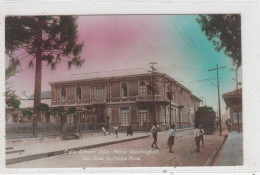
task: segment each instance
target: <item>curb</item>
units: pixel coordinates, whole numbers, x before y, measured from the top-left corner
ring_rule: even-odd
[[[219,153],[219,152],[223,146],[227,139],[229,135],[226,134],[222,140],[218,145],[217,147],[212,153],[204,165],[205,166],[212,166],[213,163]]]
[[[70,151],[78,151],[84,149],[88,149],[95,148],[103,146],[111,145],[113,144],[125,142],[140,139],[145,138],[151,136],[149,135],[144,135],[146,136],[141,136],[139,137],[122,140],[108,142],[85,146],[72,148],[68,149],[64,149],[56,151],[49,152],[32,155],[21,157],[9,159],[6,160],[6,165],[8,165],[22,162],[26,162],[27,161],[39,159],[48,157],[60,155]]]

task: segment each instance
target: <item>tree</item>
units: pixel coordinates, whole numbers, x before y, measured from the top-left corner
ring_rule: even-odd
[[[23,109],[22,112],[23,116],[27,118],[27,120],[30,120],[31,122],[31,117],[33,113],[32,113],[30,109]]]
[[[36,107],[40,105],[41,101],[41,90],[42,68],[42,62],[47,62],[47,65],[52,69],[50,70],[55,70],[57,64],[63,61],[67,62],[69,70],[73,66],[80,67],[84,63],[84,59],[81,59],[80,54],[82,50],[84,43],[77,44],[78,37],[77,32],[76,17],[72,16],[28,16],[20,17],[12,16],[6,18],[6,30],[5,28],[6,36],[6,46],[5,51],[10,57],[13,62],[17,61],[18,62],[26,58],[29,59],[29,68],[34,68],[35,64],[35,75],[34,98],[34,113],[37,113],[37,117],[39,116],[39,112],[37,112]],[[33,126],[33,135],[37,135],[36,134],[37,119],[34,119]],[[22,53],[23,57],[16,56],[16,51],[22,51],[25,53]]]
[[[40,112],[40,116],[42,116],[43,113],[49,112],[50,109],[48,104],[42,103],[40,105],[36,107],[36,111],[39,112]]]
[[[78,119],[77,115],[75,115],[77,111],[78,110],[74,107],[72,107],[68,109],[67,115],[73,115],[74,123],[74,133],[78,133]]]
[[[54,116],[59,116],[61,124],[61,129],[60,127],[61,131],[61,133],[64,137],[65,131],[65,124],[66,120],[65,113],[64,115],[65,110],[63,106],[59,106],[61,107],[56,107],[51,109],[51,114]]]
[[[14,90],[12,90],[12,88],[8,82],[8,79],[14,76],[18,73],[21,72],[17,70],[17,66],[19,65],[19,62],[10,62],[9,66],[5,69],[5,95],[6,113],[6,122],[8,121],[9,115],[10,114],[12,115],[15,110],[20,108],[21,102],[18,96],[16,95]]]
[[[241,66],[241,16],[238,14],[231,14],[227,15],[201,15],[196,19],[197,21],[200,25],[202,30],[210,41],[212,41],[217,51],[224,49],[225,54],[231,58],[233,62],[233,63],[237,68]]]

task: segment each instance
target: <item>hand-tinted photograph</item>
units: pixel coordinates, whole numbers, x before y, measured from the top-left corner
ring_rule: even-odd
[[[243,166],[242,70],[241,45],[241,14],[169,15],[98,15],[76,16],[5,16],[5,155],[7,168],[79,168],[102,167],[174,167],[197,166]]]

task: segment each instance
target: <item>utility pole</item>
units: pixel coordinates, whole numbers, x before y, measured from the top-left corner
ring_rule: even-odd
[[[154,92],[155,90],[153,77],[154,75],[157,71],[157,70],[154,65],[158,63],[154,62],[151,62],[150,64],[149,62],[151,70],[147,71],[152,73],[151,77],[151,81],[150,88],[152,92],[152,97],[153,105],[152,103],[153,109],[153,113],[152,111],[153,115],[153,120],[154,124],[156,121],[156,117],[155,112],[156,112],[155,105],[155,96]]]
[[[171,120],[172,114],[171,105],[173,92],[172,89],[172,85],[170,85],[168,89],[167,96],[170,101],[170,116],[169,123],[171,127]]]
[[[237,113],[237,118],[238,124],[237,122],[238,126],[238,134],[240,132],[239,119],[239,105],[238,107],[239,103],[239,99],[238,88],[238,80],[237,76],[238,78],[237,73],[238,68],[236,68],[236,101],[237,105],[236,103]]]
[[[211,71],[216,70],[217,72],[217,81],[218,95],[218,99],[219,113],[219,121],[220,133],[220,137],[222,134],[221,119],[221,111],[220,100],[219,85],[219,79],[218,70],[221,69],[225,68],[225,66],[221,67],[220,66],[219,68],[217,63],[216,68],[210,69],[207,71]]]

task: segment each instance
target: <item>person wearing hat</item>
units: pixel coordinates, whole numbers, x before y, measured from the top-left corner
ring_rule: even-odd
[[[198,152],[200,152],[200,139],[201,141],[200,133],[200,129],[198,125],[196,123],[194,133],[194,140],[196,143],[196,147],[197,147],[195,151]]]
[[[157,123],[155,121],[151,129],[151,130],[153,137],[154,140],[151,146],[152,147],[158,149],[159,149],[157,145],[157,129],[158,131],[157,127]]]
[[[175,135],[175,125],[174,124],[170,126],[170,130],[168,132],[168,143],[167,141],[169,148],[169,153],[173,153],[172,148],[174,143]]]
[[[202,141],[202,145],[204,149],[204,137],[203,136],[205,132],[204,133],[204,129],[202,129],[202,125],[199,125],[200,133],[200,140]]]

